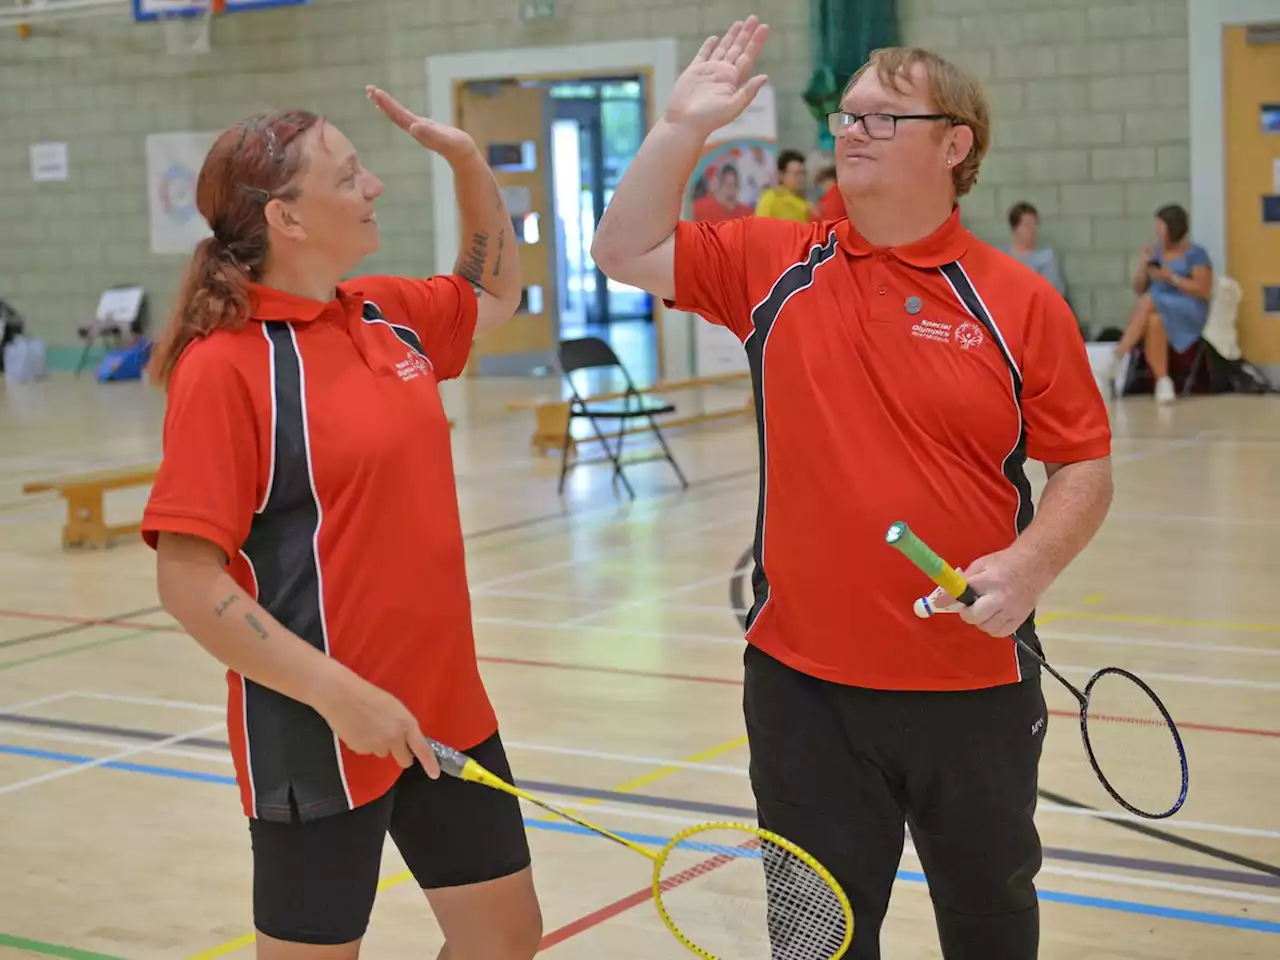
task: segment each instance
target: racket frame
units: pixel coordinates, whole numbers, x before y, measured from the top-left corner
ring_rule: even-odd
[[[1117,667],[1105,667],[1093,674],[1086,686],[1086,702],[1081,709],[1081,733],[1089,761],[1102,785],[1114,800],[1131,813],[1149,819],[1166,819],[1178,811],[1185,802],[1189,787],[1189,769],[1184,745],[1179,731],[1167,708],[1147,683],[1130,671]],[[1169,810],[1163,813],[1154,813],[1142,810],[1127,801],[1114,789],[1098,763],[1089,734],[1088,703],[1096,682],[1107,675],[1120,675],[1141,689],[1157,707],[1174,739],[1179,756],[1181,771],[1181,784],[1178,798]]]
[[[787,839],[758,826],[728,821],[698,824],[678,832],[656,853],[619,835],[567,812],[507,782],[464,753],[430,738],[426,738],[437,758],[442,773],[465,781],[479,784],[527,801],[559,817],[629,849],[652,862],[652,896],[662,922],[676,939],[693,953],[708,960],[721,960],[690,941],[676,925],[667,912],[662,897],[662,871],[673,850],[692,836],[717,829],[737,831],[757,839],[770,842],[792,854],[816,873],[826,884],[839,903],[844,916],[845,937],[837,952],[824,960],[840,960],[845,956],[852,941],[854,926],[852,907],[847,895],[835,877],[812,855]]]
[[[1129,671],[1116,667],[1106,667],[1094,673],[1082,692],[1053,667],[1015,632],[1010,638],[1074,695],[1079,704],[1081,736],[1086,753],[1096,776],[1112,798],[1129,812],[1148,819],[1165,819],[1176,813],[1184,804],[1189,789],[1189,773],[1185,748],[1177,726],[1164,704],[1147,683]],[[1120,675],[1137,685],[1156,705],[1172,734],[1179,758],[1181,770],[1181,784],[1178,799],[1170,809],[1159,814],[1141,810],[1121,797],[1102,771],[1095,755],[1088,731],[1088,712],[1092,690],[1097,681],[1107,675]],[[886,535],[886,542],[900,551],[935,583],[955,599],[971,607],[980,597],[963,575],[938,555],[913,532],[905,522],[899,521],[891,525]]]

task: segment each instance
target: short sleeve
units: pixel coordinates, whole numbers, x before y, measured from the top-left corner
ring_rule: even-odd
[[[1194,245],[1190,247],[1186,256],[1186,261],[1188,269],[1199,266],[1212,268],[1211,260],[1207,251],[1202,247],[1198,245]]]
[[[743,341],[752,331],[751,311],[746,260],[748,236],[751,224],[757,222],[754,218],[744,217],[715,223],[679,221],[675,233],[674,268],[675,299],[666,302],[668,306],[696,313],[710,321],[729,328]]]
[[[457,275],[441,275],[421,279],[386,276],[360,278],[357,284],[367,299],[375,303],[388,321],[408,327],[416,333],[439,381],[455,378],[462,373],[472,348],[478,316],[478,300],[475,290],[467,280]]]
[[[1022,403],[1027,433],[1027,456],[1046,463],[1066,463],[1109,456],[1111,448],[1111,430],[1107,409],[1092,368],[1084,341],[1071,310],[1064,300],[1047,287],[1035,295],[1028,325],[1022,367],[1023,384]]]
[[[248,535],[257,504],[260,452],[257,426],[250,389],[228,355],[210,341],[199,341],[187,347],[170,380],[163,430],[162,461],[142,519],[142,538],[154,549],[161,531],[199,536],[219,546],[231,562]]]

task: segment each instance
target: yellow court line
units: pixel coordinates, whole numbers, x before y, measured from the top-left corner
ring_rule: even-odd
[[[662,767],[615,787],[611,792],[618,793],[632,792],[685,770],[686,764],[703,762],[746,745],[748,741],[747,736],[740,736],[685,758],[674,764]],[[187,960],[214,960],[238,951],[256,943],[256,934],[250,933],[191,956]],[[381,892],[412,879],[411,871],[406,870],[380,880],[377,890]],[[603,802],[599,799],[588,799],[581,802],[583,806]],[[554,822],[549,817],[544,820]]]
[[[1105,601],[1107,594],[1099,592],[1085,596],[1081,602],[1087,606],[1093,606],[1101,603]]]
[[[662,767],[629,781],[612,789],[612,793],[627,793],[636,791],[653,783],[683,771],[687,764],[704,762],[747,745],[748,739],[745,735],[725,742],[685,758],[674,764]],[[601,803],[601,799],[582,800],[582,805]]]

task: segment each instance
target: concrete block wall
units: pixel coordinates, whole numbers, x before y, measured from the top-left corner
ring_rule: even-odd
[[[1153,241],[1153,213],[1161,205],[1174,201],[1190,207],[1187,0],[899,0],[904,41],[929,48],[967,67],[984,83],[993,111],[993,144],[974,191],[962,204],[965,222],[986,241],[1004,243],[1008,234],[1005,212],[1015,201],[1028,200],[1040,209],[1043,241],[1059,250],[1069,287],[1069,297],[1082,321],[1092,329],[1122,324],[1133,302],[1127,279],[1141,246]]]
[[[781,141],[807,151],[816,141],[815,125],[798,98],[809,79],[808,4],[802,0],[708,0],[692,5],[676,0],[575,0],[571,17],[561,22],[522,24],[516,17],[516,0],[313,0],[310,6],[238,14],[213,24],[213,52],[201,57],[169,57],[160,27],[136,25],[124,15],[40,26],[27,42],[6,31],[0,38],[0,277],[0,296],[14,304],[54,349],[76,345],[76,328],[89,320],[102,289],[123,282],[143,283],[151,290],[154,322],[162,321],[180,277],[185,258],[153,255],[150,250],[144,143],[152,132],[219,129],[258,109],[292,104],[327,114],[356,143],[366,163],[387,181],[380,216],[384,248],[364,269],[413,274],[434,264],[429,165],[421,149],[374,111],[362,94],[367,82],[387,87],[412,110],[426,109],[425,58],[434,54],[675,36],[682,62],[690,60],[705,37],[756,11],[775,31],[762,65],[779,89]],[[50,140],[69,143],[70,179],[64,183],[33,183],[29,175],[28,144]]]

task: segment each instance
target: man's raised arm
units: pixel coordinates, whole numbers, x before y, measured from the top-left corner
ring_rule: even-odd
[[[597,228],[591,251],[593,260],[606,276],[667,299],[674,299],[674,232],[681,213],[684,192],[709,135],[744,112],[768,77],[751,75],[769,29],[754,16],[734,24],[723,37],[710,37],[673,87],[664,118],[650,131],[619,185]]]

